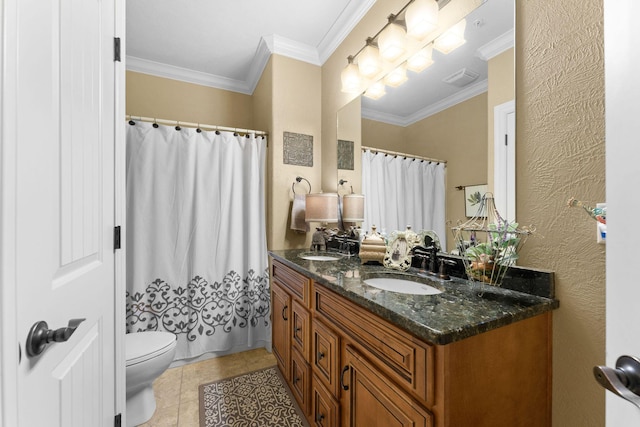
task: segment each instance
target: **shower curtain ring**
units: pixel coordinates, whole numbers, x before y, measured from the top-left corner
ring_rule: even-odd
[[[181,129],[179,122],[180,121],[177,121],[177,125],[175,126],[175,130],[178,131],[182,130]]]
[[[196,131],[197,133],[201,133],[202,131],[200,128],[200,126],[198,122],[197,125]]]

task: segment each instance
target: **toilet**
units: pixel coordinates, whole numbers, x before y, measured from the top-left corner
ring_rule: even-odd
[[[143,332],[125,334],[126,374],[126,418],[128,427],[136,426],[149,420],[154,414],[156,407],[156,403],[152,385],[154,380],[158,378],[169,366],[173,360],[176,350],[176,337],[173,333],[156,331],[147,331]]]

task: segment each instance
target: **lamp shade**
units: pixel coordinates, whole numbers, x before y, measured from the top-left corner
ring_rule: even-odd
[[[420,72],[428,67],[433,64],[432,54],[433,46],[434,45],[430,44],[429,45],[420,50],[407,60],[407,69],[416,72]]]
[[[369,79],[379,73],[381,69],[381,65],[379,55],[379,51],[378,47],[368,44],[358,56],[358,67],[361,74]]]
[[[360,222],[364,221],[364,196],[360,194],[347,194],[343,196],[343,221],[350,222]]]
[[[374,83],[365,91],[364,96],[368,97],[372,99],[378,99],[383,96],[386,92],[384,83],[381,81],[379,81]]]
[[[321,222],[334,223],[338,221],[338,197],[337,193],[314,193],[306,195],[305,218],[305,222]]]
[[[399,66],[395,69],[390,72],[384,79],[385,84],[391,87],[398,87],[407,80],[406,63]]]
[[[350,62],[343,70],[341,74],[342,91],[348,93],[358,93],[361,89],[362,85],[362,81],[357,64]]]

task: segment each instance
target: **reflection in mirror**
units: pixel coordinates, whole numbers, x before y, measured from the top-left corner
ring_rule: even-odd
[[[377,100],[361,97],[342,108],[338,114],[338,139],[354,141],[354,170],[338,169],[338,179],[346,179],[357,193],[366,185],[362,181],[361,146],[447,160],[445,192],[446,235],[440,237],[450,251],[453,241],[450,228],[466,218],[464,192],[455,188],[485,184],[495,193],[498,210],[511,221],[515,219],[514,209],[505,206],[515,206],[515,186],[509,183],[515,182],[515,123],[514,0],[488,0],[468,16],[464,45],[446,56],[434,50],[433,65],[418,74],[410,72],[408,82],[397,88],[387,88],[385,95]],[[385,226],[377,223],[379,231]],[[504,134],[508,135],[506,147]]]

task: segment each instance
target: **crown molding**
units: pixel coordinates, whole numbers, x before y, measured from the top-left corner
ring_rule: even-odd
[[[306,44],[274,34],[267,36],[261,38],[265,41],[271,53],[284,56],[314,65],[320,66],[322,65],[319,58],[318,52],[316,48]]]
[[[132,71],[201,85],[211,87],[247,94],[251,94],[255,86],[251,87],[247,82],[228,78],[175,66],[148,60],[131,56],[126,56],[126,69]]]
[[[383,113],[368,109],[362,108],[362,117],[368,119],[398,126],[405,127],[445,110],[455,105],[465,101],[488,91],[488,81],[485,79],[470,86],[438,102],[405,117],[391,114]]]
[[[322,65],[334,52],[375,3],[377,0],[366,0],[360,2],[354,1],[350,1],[319,44],[317,49]]]
[[[483,60],[487,61],[507,50],[510,48],[514,47],[515,40],[515,36],[514,29],[510,29],[510,30],[486,44],[482,46],[476,50],[476,56]]]

